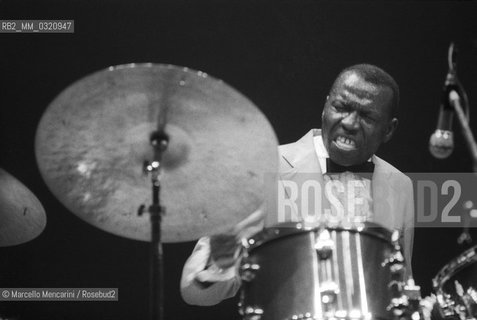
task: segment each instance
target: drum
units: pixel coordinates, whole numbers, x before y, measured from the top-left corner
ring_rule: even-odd
[[[466,319],[477,319],[477,246],[474,246],[454,259],[442,268],[433,280],[433,285],[434,291],[437,297],[437,306],[443,316],[447,318]]]
[[[343,228],[320,228],[306,229],[299,223],[287,223],[265,230],[248,240],[248,250],[241,266],[242,287],[240,295],[239,311],[246,320],[266,320],[327,319],[332,320],[349,319],[390,319],[391,315],[387,309],[392,298],[389,287],[392,277],[388,261],[395,251],[391,238],[391,231],[372,223],[366,223],[360,228],[355,229]]]

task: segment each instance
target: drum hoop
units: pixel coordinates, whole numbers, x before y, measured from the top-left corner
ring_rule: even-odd
[[[442,268],[432,280],[433,284],[433,288],[436,293],[443,293],[443,284],[459,271],[463,269],[469,265],[477,261],[477,245],[472,247],[453,259]]]
[[[251,237],[247,242],[247,249],[252,250],[264,244],[279,238],[287,237],[289,236],[318,230],[323,227],[311,226],[307,226],[303,223],[297,222],[285,222],[272,227],[265,229]],[[358,233],[372,236],[389,243],[390,245],[392,242],[392,231],[376,223],[370,222],[364,222],[366,223],[361,223],[359,227],[329,226],[324,227],[324,229],[335,231],[345,231]]]

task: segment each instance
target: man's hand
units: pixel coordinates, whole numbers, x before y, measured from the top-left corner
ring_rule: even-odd
[[[237,239],[236,235],[230,234],[221,234],[210,237],[211,259],[219,268],[224,269],[233,266],[237,260],[239,256],[240,248],[240,240]]]
[[[210,237],[211,258],[215,265],[221,269],[225,269],[234,265],[240,257],[241,249],[241,241],[250,237],[263,229],[264,208],[263,205],[253,213],[230,230],[228,232],[216,235]]]

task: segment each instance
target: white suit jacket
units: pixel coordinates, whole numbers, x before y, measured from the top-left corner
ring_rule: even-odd
[[[375,165],[371,186],[372,190],[373,221],[389,229],[397,229],[401,231],[404,254],[408,266],[407,271],[408,276],[412,275],[411,266],[411,259],[413,238],[414,212],[413,187],[410,179],[390,164],[374,155],[371,160]],[[209,238],[205,237],[200,239],[184,267],[181,282],[181,293],[183,298],[187,303],[197,305],[214,305],[227,298],[233,297],[239,289],[241,282],[234,267],[221,272],[217,276],[216,281],[204,284],[196,280],[198,274],[202,272],[208,266],[210,253]],[[323,176],[314,145],[314,136],[321,134],[321,130],[313,129],[295,143],[279,146],[280,160],[279,176],[283,180],[289,180],[301,184],[303,179],[309,179],[310,175],[323,184]],[[265,222],[256,215],[249,217],[240,223],[243,237],[249,237],[262,229],[264,225],[269,226],[277,224],[279,215],[276,208],[268,208]],[[296,201],[300,211],[300,201]]]

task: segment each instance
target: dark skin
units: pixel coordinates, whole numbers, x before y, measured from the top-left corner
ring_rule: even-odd
[[[348,166],[364,163],[376,152],[381,144],[390,140],[398,124],[398,120],[391,116],[392,89],[367,82],[357,73],[350,71],[341,75],[335,82],[326,101],[322,116],[322,132],[324,144],[332,160],[341,165]]]
[[[376,152],[381,144],[390,140],[398,124],[398,120],[391,116],[392,89],[367,82],[357,73],[351,71],[343,74],[337,78],[326,101],[322,116],[322,129],[323,141],[331,159],[340,165],[349,166],[364,163]],[[211,259],[221,268],[226,268],[231,266],[235,263],[234,254],[238,248],[240,240],[235,235],[236,231],[226,234],[212,236],[210,240],[211,250]]]

